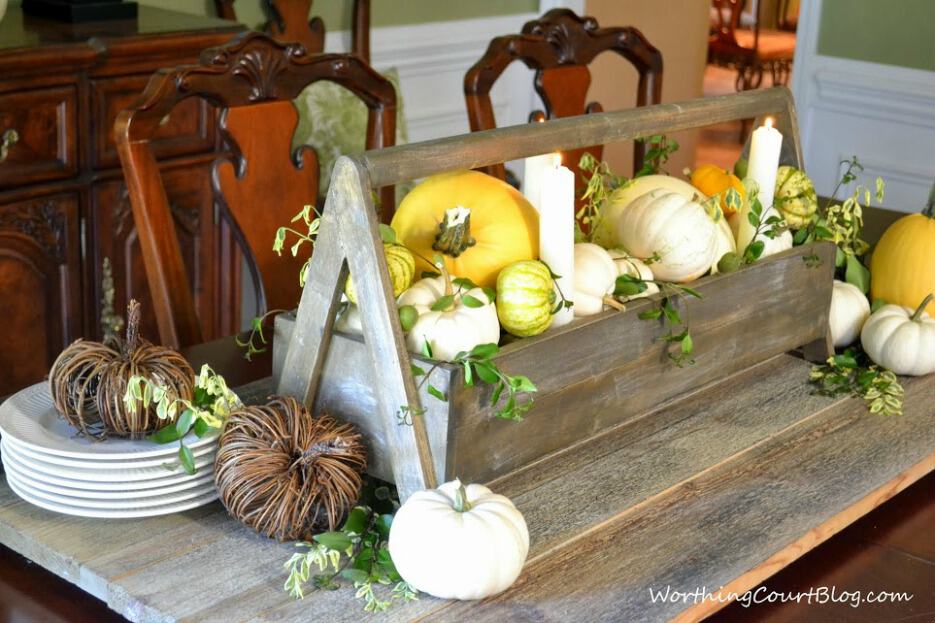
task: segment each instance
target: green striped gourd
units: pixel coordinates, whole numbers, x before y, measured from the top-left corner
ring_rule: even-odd
[[[501,270],[497,279],[497,311],[501,326],[509,333],[518,337],[528,337],[540,334],[550,326],[553,317],[551,313],[556,301],[553,279],[547,266],[539,261],[527,260],[513,263]]]
[[[384,243],[384,251],[391,280],[393,285],[394,297],[397,297],[411,285],[415,272],[415,260],[413,254],[405,247],[401,245]],[[352,278],[349,274],[346,282],[345,293],[350,302],[356,305],[358,301]]]

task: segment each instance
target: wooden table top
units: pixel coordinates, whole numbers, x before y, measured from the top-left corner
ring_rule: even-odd
[[[519,581],[504,594],[482,602],[447,602],[428,597],[367,620],[591,621],[694,620],[719,608],[721,603],[652,603],[649,589],[691,591],[699,587],[741,591],[751,588],[935,468],[935,377],[906,380],[906,415],[892,419],[869,415],[860,400],[812,396],[806,383],[809,365],[792,355],[782,355],[655,411],[638,420],[494,481],[492,488],[512,498],[529,522],[531,554]],[[132,621],[360,620],[363,615],[351,589],[313,592],[298,603],[282,592],[283,564],[293,547],[263,539],[230,519],[218,503],[180,514],[134,521],[104,521],[56,515],[22,502],[4,484],[0,485],[0,542],[95,595]]]

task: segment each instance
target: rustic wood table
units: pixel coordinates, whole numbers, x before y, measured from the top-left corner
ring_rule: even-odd
[[[506,593],[479,603],[448,602],[428,597],[366,620],[499,621],[620,621],[695,620],[719,610],[724,603],[676,599],[653,602],[650,591],[744,591],[757,585],[863,516],[935,469],[935,376],[905,380],[906,412],[901,418],[870,416],[860,400],[812,396],[807,381],[809,364],[794,355],[781,355],[655,409],[636,420],[493,481],[492,488],[512,498],[528,520],[531,542],[529,559],[520,580]],[[351,590],[311,592],[304,601],[294,601],[282,591],[283,564],[293,547],[263,539],[229,518],[219,503],[176,515],[131,521],[82,519],[51,513],[25,503],[0,482],[0,543],[104,601],[112,610],[133,621],[357,621],[365,617]],[[192,363],[209,361],[236,386],[268,375],[269,356],[246,365],[230,339],[188,350]],[[7,556],[0,567],[0,613],[6,600],[42,591],[22,580],[36,575],[20,560]],[[52,597],[34,620],[101,621],[93,602]],[[771,616],[778,620],[839,620],[826,609],[799,605],[791,617]],[[813,573],[794,580],[777,575],[776,588],[808,588],[803,582],[823,580],[817,562]],[[757,620],[757,613],[732,606],[725,620]],[[868,229],[880,230],[895,215],[870,213]],[[914,494],[931,517],[932,475],[927,490]],[[926,584],[905,579],[905,584],[867,587],[901,591]],[[894,558],[890,555],[857,559],[881,567]],[[263,380],[249,384],[251,395],[263,396]],[[909,550],[906,533],[896,546]],[[929,617],[923,609],[906,611]]]
[[[479,603],[447,602],[428,597],[378,616],[373,620],[596,621],[695,619],[720,609],[721,603],[652,602],[649,589],[691,591],[698,587],[743,591],[756,585],[935,468],[935,377],[907,379],[905,416],[892,418],[869,416],[860,400],[812,396],[806,383],[809,364],[792,355],[781,355],[658,409],[634,422],[496,480],[492,488],[512,498],[526,517],[532,538],[529,559],[520,580],[506,593]],[[301,620],[358,621],[363,613],[351,590],[314,592],[296,602],[282,592],[283,563],[293,548],[260,537],[231,520],[218,503],[180,514],[133,521],[105,521],[57,515],[22,502],[4,484],[0,485],[0,542],[94,595],[131,621],[222,621]]]

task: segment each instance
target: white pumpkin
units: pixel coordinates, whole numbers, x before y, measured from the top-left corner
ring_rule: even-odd
[[[870,306],[867,298],[861,290],[852,284],[834,279],[829,318],[829,325],[834,347],[839,348],[851,345],[860,337],[860,333],[864,323],[870,315]]]
[[[637,258],[631,257],[624,251],[620,249],[613,249],[608,251],[616,266],[618,276],[626,275],[646,281],[646,290],[638,294],[626,297],[618,297],[622,300],[626,301],[651,296],[659,291],[658,285],[652,282],[654,278],[651,268],[641,260]]]
[[[358,307],[348,301],[343,309],[336,318],[334,327],[338,330],[347,333],[360,335],[362,332],[362,326],[360,313]]]
[[[718,234],[716,244],[715,260],[711,267],[710,274],[718,274],[717,264],[724,255],[730,252],[736,252],[737,248],[734,236],[727,218],[722,213],[717,221],[718,229]]]
[[[872,314],[865,323],[861,332],[861,342],[864,350],[873,362],[901,375],[921,376],[935,372],[935,320],[924,311],[925,307],[933,299],[931,293],[916,310],[892,304],[885,305]]]
[[[679,194],[659,189],[648,192],[632,203],[623,211],[617,224],[617,230],[620,243],[631,255],[642,258],[658,255],[659,259],[651,265],[657,280],[685,283],[696,279],[706,273],[716,261],[718,226],[710,217],[702,205]]]
[[[618,272],[617,267],[610,255],[606,250],[596,244],[590,243],[579,243],[574,245],[574,277],[573,310],[576,317],[590,316],[601,312],[604,308],[605,298],[613,293]]]
[[[500,327],[495,305],[488,297],[482,288],[473,288],[467,291],[457,288],[453,292],[444,275],[420,280],[400,295],[397,306],[412,305],[418,312],[418,318],[407,336],[407,345],[412,352],[421,353],[427,341],[431,349],[433,358],[443,361],[450,361],[463,351],[469,351],[479,344],[499,343]],[[431,309],[447,292],[453,294],[455,300],[447,310],[435,311]],[[465,294],[480,302],[482,306],[472,307],[464,302]]]
[[[702,200],[706,198],[700,191],[688,182],[678,178],[666,175],[647,175],[630,180],[620,188],[614,191],[602,207],[600,217],[592,236],[592,241],[601,246],[608,249],[620,246],[621,242],[618,236],[617,224],[625,209],[633,202],[650,191],[660,189],[677,193],[688,199],[698,199]]]
[[[458,479],[434,489],[414,493],[398,510],[392,523],[389,539],[389,551],[396,568],[404,580],[418,590],[440,598],[465,600],[480,599],[502,592],[514,582],[520,573],[528,553],[529,537],[525,520],[509,499],[477,484],[462,485]]]

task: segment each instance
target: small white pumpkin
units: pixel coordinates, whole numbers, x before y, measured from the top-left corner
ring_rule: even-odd
[[[573,310],[576,317],[590,316],[599,313],[603,310],[606,296],[612,295],[618,273],[617,267],[610,255],[604,248],[592,243],[576,243],[574,247],[574,277]]]
[[[885,305],[872,314],[865,323],[861,332],[861,342],[864,350],[873,362],[901,375],[921,376],[935,372],[935,320],[923,310],[934,297],[930,293],[916,310],[892,304]]]
[[[651,268],[641,260],[630,256],[624,251],[620,249],[613,249],[608,251],[616,266],[618,276],[626,275],[646,281],[647,289],[641,293],[625,297],[617,297],[621,300],[626,301],[651,296],[659,291],[658,285],[652,282],[654,278]]]
[[[360,313],[357,305],[353,304],[348,301],[343,309],[336,318],[334,328],[345,333],[355,334],[358,335],[362,334],[362,325]]]
[[[433,358],[442,361],[451,361],[460,352],[469,351],[479,344],[498,343],[500,335],[500,327],[495,304],[481,288],[473,288],[465,292],[460,288],[452,289],[445,275],[420,280],[400,295],[397,306],[412,305],[418,312],[418,318],[407,336],[407,345],[411,352],[422,353],[426,341],[431,347]],[[453,302],[447,309],[436,311],[431,309],[439,300],[448,294],[454,295]],[[482,304],[473,307],[465,301],[464,296],[469,296]]]
[[[834,347],[839,348],[851,345],[860,337],[860,333],[864,323],[870,315],[870,306],[867,298],[860,289],[852,284],[834,279],[829,318],[829,325]]]
[[[711,267],[710,274],[716,274],[719,272],[717,265],[720,260],[725,254],[737,251],[737,247],[731,227],[726,216],[721,214],[717,221],[718,229],[718,233],[716,245],[715,260]]]
[[[660,257],[653,265],[652,269],[656,279],[682,283],[694,280],[706,273],[716,261],[718,227],[701,204],[680,194],[657,189],[643,195],[628,206],[622,213],[618,221],[618,238],[622,246],[633,256],[647,258],[656,254]]]
[[[389,539],[389,551],[396,568],[404,580],[418,590],[440,598],[466,600],[481,599],[501,592],[510,586],[520,574],[528,552],[529,538],[525,519],[509,499],[477,484],[464,485],[457,479],[434,489],[414,493],[398,510],[392,523]]]

